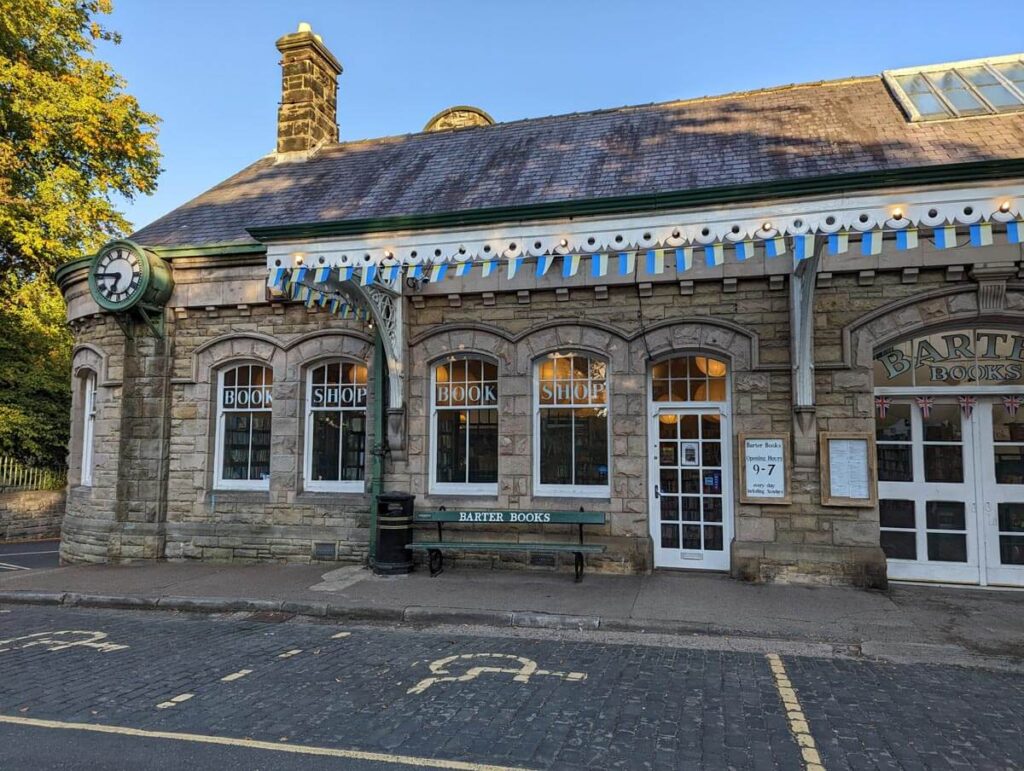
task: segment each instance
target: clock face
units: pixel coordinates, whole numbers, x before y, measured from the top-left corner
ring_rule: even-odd
[[[91,283],[97,298],[104,305],[111,309],[125,308],[133,304],[141,294],[145,287],[147,271],[143,256],[135,249],[120,243],[114,243],[102,250],[94,261],[92,268]]]

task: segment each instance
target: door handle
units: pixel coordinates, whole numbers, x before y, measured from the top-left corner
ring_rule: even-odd
[[[660,488],[658,484],[657,483],[654,487],[654,497],[657,499],[661,497],[660,494]]]

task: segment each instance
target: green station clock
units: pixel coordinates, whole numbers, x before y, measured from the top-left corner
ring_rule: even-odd
[[[131,241],[122,239],[109,242],[98,251],[91,263],[88,278],[91,294],[99,306],[105,310],[124,315],[139,314],[157,335],[162,336],[162,311],[173,290],[173,279],[169,266],[156,255]]]

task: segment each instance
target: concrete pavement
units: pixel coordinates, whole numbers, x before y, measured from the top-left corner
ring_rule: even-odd
[[[746,584],[715,574],[662,573],[646,576],[589,575],[577,585],[567,575],[526,571],[453,570],[431,579],[424,571],[401,577],[381,578],[358,566],[331,568],[327,565],[246,565],[156,562],[116,566],[95,565],[0,573],[0,601],[103,607],[144,607],[207,612],[260,611],[425,624],[461,624],[639,633],[730,636],[855,646],[865,654],[907,660],[1000,658],[1024,661],[1024,592],[900,585],[884,593],[845,587]]]

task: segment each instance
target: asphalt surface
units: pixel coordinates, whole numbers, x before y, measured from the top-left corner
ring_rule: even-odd
[[[893,768],[1015,768],[1024,764],[1024,674],[928,664],[901,665],[858,658],[794,656],[693,648],[680,644],[611,643],[573,633],[526,636],[480,630],[341,625],[290,620],[279,614],[219,616],[7,605],[0,614],[0,768],[226,767],[231,768],[402,768],[417,763],[456,769],[472,764],[536,768],[663,768],[814,769],[807,752],[826,769]]]
[[[39,541],[12,543],[0,543],[0,571],[16,571],[36,569],[45,569],[59,567],[59,540],[50,540],[48,541]]]

